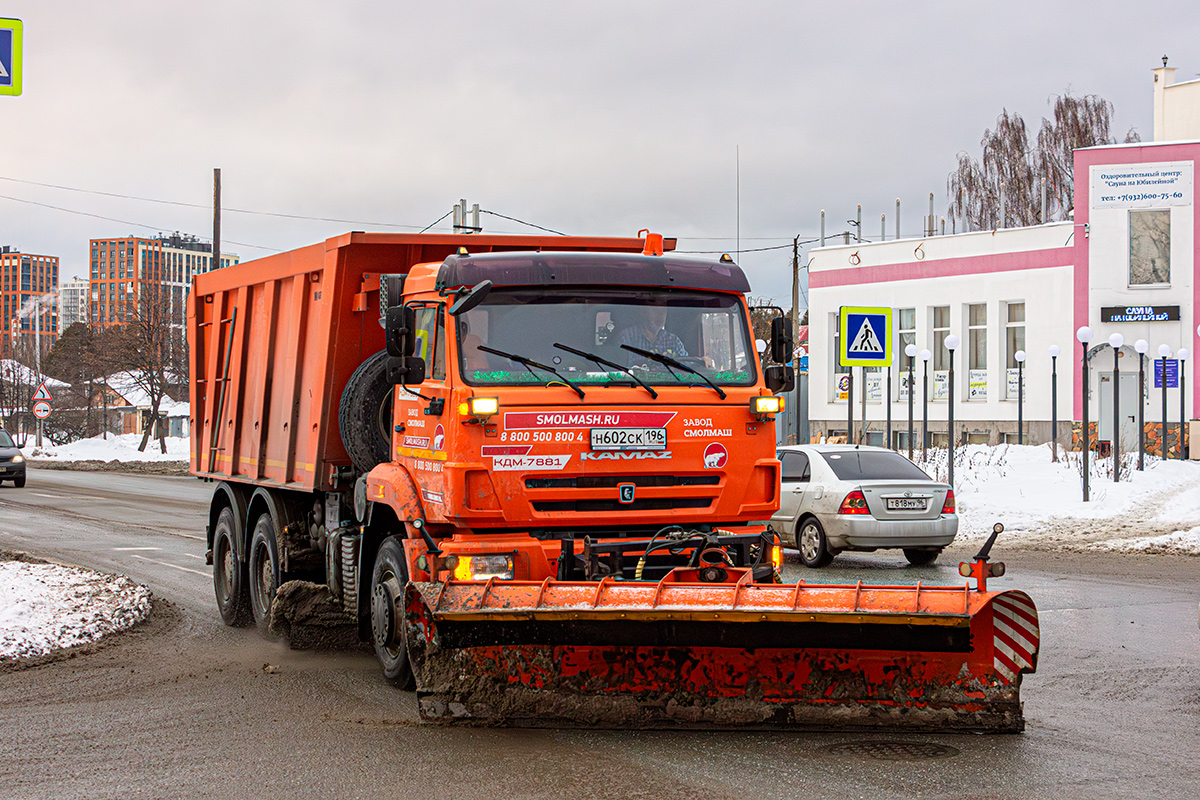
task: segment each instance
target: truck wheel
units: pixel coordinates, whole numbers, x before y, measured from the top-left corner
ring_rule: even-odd
[[[238,560],[234,538],[235,534],[235,522],[232,509],[226,507],[220,512],[214,534],[213,549],[214,589],[219,612],[225,624],[234,627],[243,627],[249,624],[251,617],[247,587],[248,577],[245,563]]]
[[[922,566],[930,564],[934,562],[940,553],[940,549],[929,550],[905,548],[903,552],[910,565],[917,566]]]
[[[389,382],[386,369],[387,351],[381,350],[365,360],[348,379],[339,404],[339,425],[342,441],[354,465],[360,472],[365,473],[378,464],[389,460],[393,426],[392,413],[394,385]]]
[[[392,536],[384,540],[376,555],[371,584],[371,616],[372,636],[377,657],[383,669],[384,676],[403,689],[412,691],[415,687],[415,681],[409,660],[404,631],[403,617],[404,611],[404,593],[408,580],[407,568],[402,545],[398,537]]]
[[[268,631],[271,609],[277,587],[276,577],[279,561],[273,521],[269,513],[264,512],[257,519],[251,540],[248,570],[250,603],[255,625],[264,636],[269,636]]]
[[[826,537],[823,528],[817,519],[813,517],[807,517],[801,521],[797,529],[796,540],[801,562],[808,568],[819,568],[828,564],[833,557],[829,549]]]

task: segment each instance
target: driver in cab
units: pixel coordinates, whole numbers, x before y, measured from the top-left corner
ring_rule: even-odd
[[[618,345],[627,345],[677,359],[686,358],[689,354],[678,336],[665,329],[668,307],[661,305],[647,305],[639,308],[633,325],[623,329],[618,338]],[[627,366],[638,364],[646,365],[647,359],[635,353],[628,352]]]

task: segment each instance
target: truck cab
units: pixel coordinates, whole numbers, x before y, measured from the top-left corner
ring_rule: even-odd
[[[649,253],[517,252],[472,255],[464,248],[440,264],[416,264],[403,280],[402,300],[383,311],[394,386],[390,459],[365,476],[366,500],[388,507],[408,530],[404,543],[409,579],[597,580],[606,577],[656,579],[691,556],[666,548],[643,557],[649,541],[678,531],[706,535],[732,565],[754,567],[759,580],[773,579],[764,525],[778,505],[779,463],[775,455],[774,417],[783,407],[774,392],[787,387],[782,366],[764,376],[744,297],[750,286],[732,260],[711,261]],[[789,352],[790,344],[778,341],[776,351]]]

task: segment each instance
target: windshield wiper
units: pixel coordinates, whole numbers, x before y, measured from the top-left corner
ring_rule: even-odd
[[[532,366],[550,373],[557,377],[564,384],[576,392],[582,400],[585,396],[583,390],[562,375],[552,367],[538,362],[521,355],[510,353],[480,344],[477,349],[506,358],[525,367],[533,374]]]
[[[726,398],[726,394],[720,387],[713,383],[706,377],[699,372],[683,364],[674,358],[635,347],[625,344],[621,344],[622,348],[651,359],[662,364],[678,368],[688,373],[695,375],[716,391],[722,400]]]
[[[657,399],[658,393],[650,386],[644,382],[635,374],[627,368],[594,354],[573,348],[557,342],[552,345],[557,348],[592,361],[597,364],[615,369],[627,374],[639,385],[646,389],[651,395],[653,399]]]

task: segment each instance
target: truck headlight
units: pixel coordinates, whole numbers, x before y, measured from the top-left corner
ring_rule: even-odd
[[[753,415],[762,420],[772,417],[784,410],[785,402],[783,396],[769,395],[767,396],[758,396],[751,399],[750,404],[750,410]]]
[[[470,416],[481,420],[485,420],[498,412],[498,399],[493,397],[470,397],[465,402],[461,403],[459,408],[461,416]]]
[[[453,573],[454,579],[459,581],[486,580],[493,578],[501,580],[512,580],[514,575],[513,568],[513,558],[511,554],[491,554],[493,555],[454,556]]]

